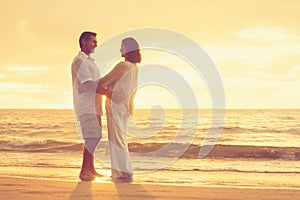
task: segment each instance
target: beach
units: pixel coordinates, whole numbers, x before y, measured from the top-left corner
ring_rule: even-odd
[[[300,195],[300,190],[294,189],[277,189],[249,188],[219,187],[182,186],[149,184],[111,183],[89,182],[68,181],[40,180],[22,178],[0,177],[1,187],[0,199],[17,199],[21,200],[30,199],[41,199],[45,200],[56,199],[68,199],[72,200],[79,199],[83,200],[102,199],[128,200],[153,199],[162,199],[166,200],[183,199],[188,200],[197,199],[201,200],[216,199],[230,200],[235,199],[270,199],[274,200],[279,199],[298,199]]]

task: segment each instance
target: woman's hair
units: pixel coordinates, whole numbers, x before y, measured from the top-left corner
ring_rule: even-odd
[[[140,63],[141,61],[141,56],[138,43],[137,42],[134,38],[130,37],[122,40],[122,44],[123,44],[127,47],[125,55],[124,54],[125,60],[129,61],[133,63]]]

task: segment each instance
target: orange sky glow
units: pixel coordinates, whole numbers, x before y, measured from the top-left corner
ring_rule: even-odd
[[[72,108],[71,64],[74,57],[79,52],[78,37],[82,31],[89,30],[97,32],[99,44],[120,33],[141,28],[149,27],[173,30],[187,36],[199,44],[213,60],[223,82],[226,98],[226,108],[300,108],[300,29],[299,23],[300,13],[300,2],[296,0],[277,0],[253,1],[235,0],[223,1],[219,0],[211,1],[193,0],[179,1],[161,0],[145,1],[136,0],[130,1],[74,0],[60,1],[12,0],[1,3],[0,21],[1,25],[0,72],[0,108]],[[164,52],[141,50],[143,57],[142,64],[152,63],[166,65],[181,74],[188,81],[196,96],[199,108],[211,108],[210,94],[204,83],[196,81],[202,78],[196,76],[193,70],[182,59]],[[176,108],[180,106],[175,96],[164,88],[155,86],[140,88],[135,101],[137,108],[147,108],[159,104],[164,107]]]

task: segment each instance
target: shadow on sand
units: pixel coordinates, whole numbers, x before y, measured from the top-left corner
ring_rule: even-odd
[[[154,198],[143,186],[138,184],[124,183],[114,183],[118,194],[119,200],[123,200],[138,199],[149,200]]]
[[[92,184],[92,182],[89,182],[82,181],[78,182],[76,187],[72,192],[71,196],[70,196],[69,200],[78,200],[82,199],[89,200],[93,200],[93,194],[91,190]]]

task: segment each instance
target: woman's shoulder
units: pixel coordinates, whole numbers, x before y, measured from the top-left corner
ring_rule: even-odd
[[[120,62],[115,66],[118,68],[123,68],[127,67],[127,66],[126,62],[122,61]]]
[[[126,63],[127,67],[132,68],[134,68],[138,66],[134,63],[127,61],[125,61],[125,65]]]
[[[118,63],[116,67],[126,69],[130,69],[136,67],[136,64],[132,63],[128,61],[122,61]]]

